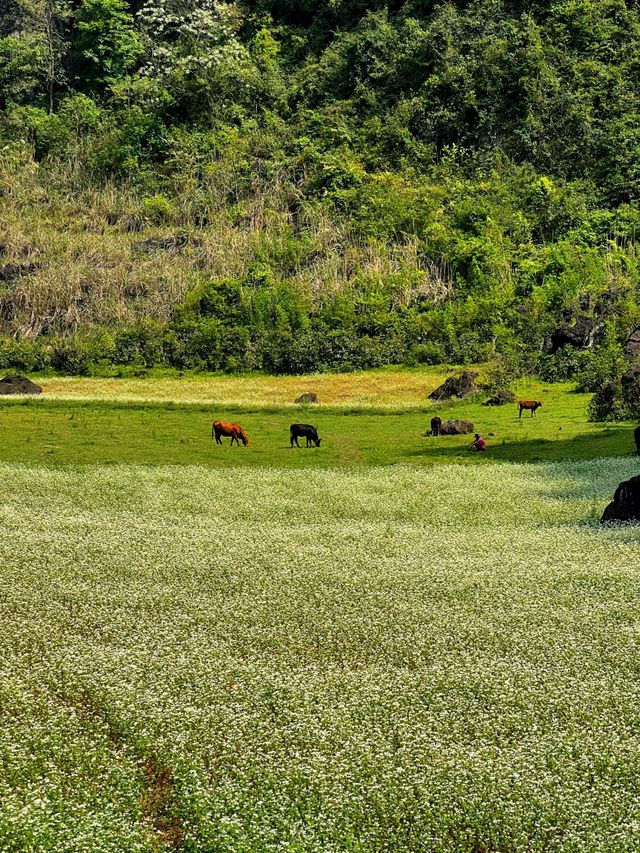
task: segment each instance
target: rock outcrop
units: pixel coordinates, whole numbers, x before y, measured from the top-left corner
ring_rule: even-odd
[[[472,422],[465,420],[454,420],[450,421],[443,421],[440,427],[440,435],[459,435],[472,433],[474,430],[474,425]]]
[[[469,371],[465,371],[457,376],[447,378],[444,383],[429,394],[429,399],[439,401],[448,400],[454,397],[462,399],[476,393],[482,389],[475,383],[478,376],[477,372]]]
[[[610,523],[631,522],[640,523],[640,476],[635,476],[628,480],[622,482],[617,488],[613,500],[605,509],[601,519],[601,523]]]
[[[0,380],[0,395],[23,394],[39,394],[43,391],[40,386],[30,380],[26,377],[16,374],[9,374]]]
[[[318,396],[314,393],[309,392],[303,394],[295,400],[295,404],[310,403],[318,403]]]
[[[497,392],[481,405],[486,406],[500,406],[515,402],[515,395],[510,391],[506,389],[503,389]]]
[[[570,346],[576,348],[589,348],[593,346],[595,336],[601,327],[601,323],[590,317],[579,317],[573,325],[564,325],[557,328],[551,335],[551,352],[554,353],[561,348],[565,346]]]

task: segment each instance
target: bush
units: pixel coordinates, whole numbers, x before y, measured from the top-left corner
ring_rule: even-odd
[[[446,362],[445,349],[441,343],[433,341],[421,344],[414,344],[409,350],[405,359],[406,366],[427,365],[436,365]]]
[[[47,348],[37,342],[26,340],[18,340],[5,338],[0,340],[0,369],[4,371],[13,370],[22,371],[27,373],[46,369],[50,362],[50,354]]]
[[[600,387],[591,400],[588,407],[588,412],[589,420],[594,421],[619,420],[624,418],[625,413],[622,401],[622,395],[620,383],[615,381],[607,381]]]
[[[150,197],[145,197],[142,202],[142,216],[151,223],[158,224],[169,222],[174,218],[176,212],[172,203],[163,194],[157,194]]]
[[[163,346],[163,327],[158,322],[148,318],[144,318],[131,328],[122,330],[116,334],[113,346],[112,360],[117,364],[138,365],[148,367],[163,364],[165,360]]]

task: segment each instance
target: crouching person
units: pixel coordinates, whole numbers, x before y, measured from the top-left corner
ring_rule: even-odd
[[[479,452],[487,451],[487,445],[484,439],[481,434],[476,433],[474,439],[468,446],[469,450],[472,448]]]

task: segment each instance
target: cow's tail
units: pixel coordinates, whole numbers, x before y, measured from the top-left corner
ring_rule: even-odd
[[[215,422],[212,422],[211,435],[212,441],[214,437],[215,426]]]

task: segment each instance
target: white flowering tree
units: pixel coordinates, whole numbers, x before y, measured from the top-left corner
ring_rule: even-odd
[[[236,5],[209,0],[148,0],[138,13],[138,23],[146,50],[146,60],[140,74],[154,79],[168,89],[175,101],[185,97],[191,102],[200,100],[200,109],[217,111],[228,100],[242,100],[243,91],[251,90],[257,73],[249,51],[242,43],[238,34],[243,22],[242,14]]]

